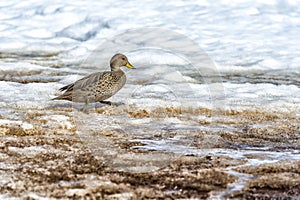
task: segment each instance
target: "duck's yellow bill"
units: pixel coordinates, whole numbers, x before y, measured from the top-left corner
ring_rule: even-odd
[[[133,69],[135,69],[135,67],[133,67],[128,61],[125,66],[128,68]]]

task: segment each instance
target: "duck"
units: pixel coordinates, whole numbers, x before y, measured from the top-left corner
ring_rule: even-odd
[[[66,100],[74,102],[81,102],[85,103],[82,112],[88,113],[88,103],[98,102],[111,105],[111,102],[105,100],[111,97],[117,93],[124,86],[126,82],[126,74],[121,68],[125,66],[130,69],[135,69],[135,67],[129,62],[127,57],[121,53],[117,53],[111,58],[110,63],[110,67],[111,71],[97,72],[91,74],[84,77],[80,79],[75,82],[65,86],[58,90],[64,93],[52,99],[53,100]]]

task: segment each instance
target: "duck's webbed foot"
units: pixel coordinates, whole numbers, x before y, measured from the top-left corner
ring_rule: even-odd
[[[99,101],[100,103],[110,105],[110,106],[114,104],[110,101]]]

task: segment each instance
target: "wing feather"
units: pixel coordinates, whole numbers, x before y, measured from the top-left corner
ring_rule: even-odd
[[[98,83],[98,82],[104,74],[109,73],[111,72],[96,72],[82,78],[71,84],[65,86],[59,89],[59,91],[63,91],[67,92],[72,91],[75,89],[82,89],[94,84]]]

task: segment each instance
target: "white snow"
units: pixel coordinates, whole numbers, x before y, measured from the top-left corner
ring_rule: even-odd
[[[43,108],[48,105],[52,95],[55,93],[55,83],[32,83],[24,84],[12,82],[0,81],[0,87],[2,91],[0,94],[0,101],[2,102],[2,106],[4,107],[25,108]]]
[[[278,69],[278,62],[283,69],[292,64],[291,59],[299,57],[299,7],[295,1],[285,1],[275,0],[266,2],[245,0],[239,1],[218,0],[213,2],[207,1],[185,1],[177,0],[163,4],[159,1],[141,2],[136,0],[124,3],[120,1],[95,2],[90,0],[82,2],[78,0],[67,2],[56,0],[47,3],[34,0],[24,2],[18,1],[11,3],[1,0],[0,5],[0,17],[2,21],[0,29],[2,37],[0,49],[8,51],[15,50],[39,50],[48,51],[53,49],[67,51],[71,49],[85,47],[92,50],[98,47],[101,43],[126,30],[134,28],[151,27],[167,28],[178,31],[191,38],[208,52],[210,56],[228,70],[233,66],[267,58],[275,59],[273,61],[260,64],[263,70]],[[142,56],[150,61],[161,62],[181,63],[182,61],[172,59],[168,56],[146,55]],[[283,50],[289,51],[288,55],[277,54]],[[253,58],[248,60],[249,55]]]
[[[63,115],[51,115],[47,116],[43,116],[38,119],[42,119],[47,121],[48,122],[46,123],[51,125],[52,123],[57,124],[61,125],[59,126],[65,129],[70,129],[74,128],[74,126],[71,122],[70,119],[71,121],[70,117]]]
[[[152,108],[168,106],[183,106],[234,109],[259,109],[291,112],[297,116],[299,115],[300,95],[299,81],[300,67],[299,63],[300,51],[300,7],[293,1],[272,0],[267,2],[246,0],[240,1],[219,0],[212,2],[208,1],[176,0],[165,3],[158,1],[141,2],[136,0],[125,2],[119,0],[111,1],[82,1],[76,0],[68,2],[58,0],[43,2],[35,0],[11,2],[0,0],[1,59],[0,64],[0,104],[2,109],[44,109],[54,104],[50,99],[59,94],[58,89],[66,84],[70,84],[85,75],[95,71],[107,70],[110,56],[121,50],[125,51],[136,70],[126,70],[128,83],[118,94],[111,98],[112,101],[123,102],[142,108]],[[144,30],[145,27],[156,27],[162,30],[160,35],[142,34],[138,33],[130,38],[114,37],[129,30]],[[48,82],[47,81],[23,83],[15,81],[33,75],[42,80],[49,78],[57,78],[54,74],[62,74],[58,81]],[[173,44],[174,48],[187,50],[186,56],[162,47],[168,42]],[[52,116],[52,121],[63,123],[68,129],[72,127],[63,116]],[[200,48],[195,51],[189,42],[180,43],[179,35],[191,40]],[[120,44],[120,48],[100,46],[107,43]],[[213,77],[205,77],[205,69],[211,69]],[[189,57],[195,56],[200,63],[190,63]],[[258,75],[264,77],[263,82],[254,82]],[[240,77],[238,81],[232,82],[230,77],[234,75]],[[48,57],[38,53],[55,54]],[[100,53],[93,56],[95,48]],[[87,58],[94,64],[85,63]],[[23,124],[24,128],[30,128],[30,125]],[[222,74],[230,78],[217,77]],[[267,75],[272,75],[273,79],[269,80]],[[238,82],[244,78],[249,78],[242,82]],[[177,36],[170,34],[173,30]],[[137,44],[132,41],[143,41]],[[0,114],[6,115],[3,110]],[[144,40],[138,40],[144,36]]]
[[[24,130],[29,129],[33,129],[33,125],[29,123],[18,120],[14,120],[0,119],[0,125],[12,125],[10,124],[20,125],[22,129],[23,128]]]
[[[19,63],[1,63],[0,67],[0,71],[3,73],[8,72],[12,71],[10,72],[24,71],[40,71],[45,70],[45,68],[34,64],[22,62],[17,62]]]

